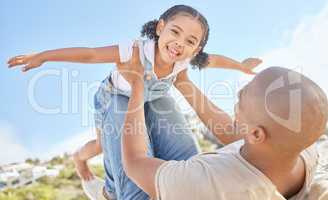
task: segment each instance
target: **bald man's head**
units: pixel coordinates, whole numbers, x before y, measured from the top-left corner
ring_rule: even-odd
[[[257,127],[265,133],[265,143],[271,145],[277,149],[294,151],[300,151],[312,144],[323,134],[327,123],[328,107],[327,98],[323,90],[312,81],[299,73],[285,68],[277,67],[270,67],[260,73],[245,87],[240,91],[239,114],[244,119],[243,122],[248,124],[251,130]]]

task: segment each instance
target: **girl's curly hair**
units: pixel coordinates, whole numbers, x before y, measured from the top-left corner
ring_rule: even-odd
[[[195,67],[197,67],[201,69],[207,65],[208,65],[208,54],[204,52],[203,51],[204,48],[208,40],[209,36],[209,26],[207,21],[205,17],[195,9],[189,6],[183,5],[177,5],[170,8],[162,14],[158,21],[157,19],[150,21],[143,25],[141,32],[141,36],[145,36],[150,39],[153,39],[157,44],[159,37],[156,32],[156,28],[159,21],[159,20],[163,20],[165,23],[173,17],[181,13],[186,13],[197,19],[201,24],[203,28],[204,32],[202,40],[200,43],[201,49],[196,56],[192,59],[190,63]]]

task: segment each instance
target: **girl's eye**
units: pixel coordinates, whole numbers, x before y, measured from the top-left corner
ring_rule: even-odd
[[[187,41],[189,45],[195,45],[195,43],[191,40],[189,40]]]
[[[178,35],[179,32],[173,29],[171,29],[171,32],[176,35]]]

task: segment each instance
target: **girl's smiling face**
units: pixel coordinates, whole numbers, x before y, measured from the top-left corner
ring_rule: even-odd
[[[166,22],[162,20],[159,21],[156,31],[159,36],[158,43],[159,54],[162,60],[166,63],[172,64],[175,62],[191,58],[198,53],[201,48],[199,45],[203,38],[204,32],[201,24],[198,19],[187,14],[181,14],[173,17]]]

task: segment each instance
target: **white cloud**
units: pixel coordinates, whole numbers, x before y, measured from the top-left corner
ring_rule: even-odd
[[[328,50],[328,3],[317,15],[305,17],[293,30],[282,30],[282,33],[290,33],[287,40],[285,35],[283,39],[283,44],[281,48],[273,49],[271,51],[264,53],[261,57],[264,62],[259,68],[261,70],[269,66],[281,66],[296,69],[315,81],[320,87],[324,89],[327,94],[328,90],[328,80],[326,77],[328,73],[328,58],[327,54]]]
[[[0,148],[1,146],[0,155],[0,165],[12,163],[17,162],[22,162],[28,158],[38,158],[44,160],[48,160],[55,156],[62,155],[65,153],[69,153],[70,154],[74,152],[83,145],[87,142],[91,140],[96,138],[96,134],[92,129],[88,129],[79,133],[75,134],[71,137],[64,139],[63,142],[55,144],[46,149],[42,152],[32,152],[22,145],[22,144],[16,136],[16,132],[13,126],[7,123],[0,121]],[[102,156],[100,155],[90,160],[92,164],[97,164],[102,163]]]
[[[55,144],[51,146],[47,153],[42,154],[41,153],[39,157],[44,160],[46,160],[50,159],[55,156],[62,155],[66,153],[72,154],[86,143],[91,140],[96,139],[96,134],[94,130],[95,129],[86,129],[86,130],[76,134],[68,138],[64,139],[64,141],[60,143]],[[93,158],[89,161],[93,164],[97,164],[102,163],[102,154],[98,156]]]
[[[55,156],[65,154],[63,153],[68,153],[70,154],[74,152],[83,145],[87,142],[91,140],[96,138],[96,136],[95,132],[91,129],[86,129],[86,130],[79,133],[73,134],[74,135],[63,140],[63,142],[58,143],[51,146],[48,151],[40,156],[43,159],[48,159]]]
[[[16,136],[15,132],[14,127],[6,123],[1,122],[0,125],[0,148],[1,146],[0,155],[0,165],[5,164],[24,161],[26,158],[31,157],[32,154],[21,144]]]

